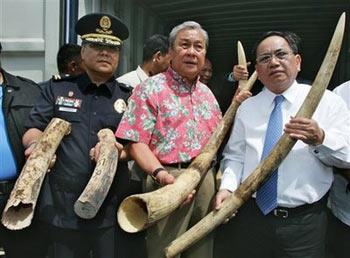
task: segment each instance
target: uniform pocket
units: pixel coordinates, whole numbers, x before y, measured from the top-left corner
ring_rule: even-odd
[[[81,115],[79,110],[76,111],[78,112],[61,111],[57,108],[57,117],[62,119],[68,122],[75,123],[81,122]]]

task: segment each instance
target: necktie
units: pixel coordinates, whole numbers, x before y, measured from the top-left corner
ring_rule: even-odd
[[[261,159],[263,160],[269,153],[273,147],[277,142],[282,134],[282,113],[281,106],[284,99],[283,95],[279,95],[274,98],[275,106],[271,113],[268,124],[264,144],[263,151]],[[277,188],[278,170],[277,168],[258,190],[256,196],[256,202],[258,206],[263,213],[265,215],[272,211],[273,209],[277,207]]]

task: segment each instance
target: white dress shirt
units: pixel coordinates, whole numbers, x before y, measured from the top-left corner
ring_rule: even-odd
[[[313,116],[325,133],[324,141],[322,145],[315,146],[307,145],[301,141],[297,141],[293,148],[278,168],[278,186],[277,201],[279,206],[288,207],[294,207],[317,201],[323,197],[329,189],[333,180],[332,166],[345,167],[350,165],[350,115],[343,100],[338,96],[327,90],[321,100]],[[221,165],[223,176],[220,189],[227,189],[233,191],[251,174],[260,162],[263,148],[265,135],[270,114],[274,106],[273,101],[276,95],[265,88],[259,94],[244,101],[237,112],[230,138],[224,150]],[[283,124],[287,123],[291,117],[296,114],[310,89],[309,85],[295,83],[282,94],[286,98],[282,104]]]
[[[117,81],[133,87],[134,88],[139,84],[144,81],[149,77],[139,65],[136,70],[132,71],[121,76],[117,78]]]
[[[334,215],[344,223],[350,226],[350,192],[347,193],[346,190],[347,185],[349,182],[342,176],[338,174],[335,174],[334,177],[333,185],[332,185],[329,197],[330,205],[332,211]],[[348,81],[335,88],[333,92],[342,97],[346,103],[350,111],[350,81]],[[350,131],[350,127],[348,127],[347,130]]]

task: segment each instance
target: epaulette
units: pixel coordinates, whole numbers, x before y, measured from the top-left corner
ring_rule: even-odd
[[[65,74],[63,75],[52,75],[52,81],[55,82],[61,81],[68,80],[76,76],[70,76],[69,74]]]
[[[120,88],[125,91],[128,92],[132,92],[134,88],[131,86],[123,83],[117,82]]]

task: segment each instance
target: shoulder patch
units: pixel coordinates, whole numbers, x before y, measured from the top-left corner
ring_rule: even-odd
[[[61,76],[59,75],[52,75],[52,80],[55,81],[62,79],[61,78]]]
[[[120,88],[125,91],[128,92],[132,92],[133,91],[133,87],[129,85],[123,83],[117,82]]]
[[[67,74],[63,75],[52,75],[52,81],[55,82],[69,80],[73,78],[75,78],[75,76],[71,76]]]

